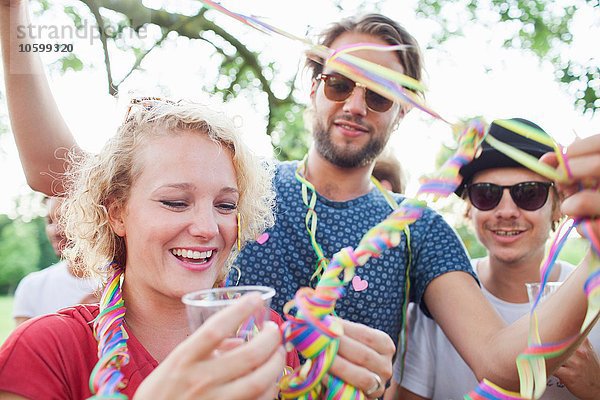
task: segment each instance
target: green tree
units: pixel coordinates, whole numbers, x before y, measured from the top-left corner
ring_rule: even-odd
[[[262,56],[250,39],[234,36],[223,26],[217,12],[203,7],[201,3],[194,4],[193,10],[177,12],[175,7],[155,9],[140,0],[74,0],[63,7],[65,13],[70,16],[75,26],[82,27],[89,18],[98,26],[103,50],[108,92],[116,95],[122,82],[141,66],[146,56],[166,42],[183,37],[209,44],[214,50],[213,58],[218,64],[220,78],[214,82],[207,82],[205,90],[221,94],[223,98],[231,98],[243,91],[256,101],[257,109],[265,109],[266,128],[279,159],[297,158],[306,151],[307,139],[302,117],[304,106],[295,99],[295,75],[284,81],[274,78],[279,73],[277,63]],[[504,46],[528,50],[554,65],[557,79],[573,94],[574,102],[582,112],[594,113],[600,105],[600,58],[593,48],[587,61],[568,59],[568,52],[560,51],[572,41],[571,27],[577,12],[598,12],[600,0],[558,0],[552,3],[545,0],[481,0],[417,0],[415,4],[416,17],[438,22],[440,28],[428,46],[438,46],[450,37],[463,34],[461,27],[475,23],[485,25],[497,32],[504,32]],[[117,78],[110,60],[112,51],[123,51],[133,55],[129,70]],[[374,8],[372,2],[351,2],[340,0],[333,2],[342,10],[346,4],[359,10],[376,11],[388,2],[383,1]],[[61,60],[61,70],[84,68],[84,64],[74,52]],[[162,34],[154,43],[148,43],[138,36],[149,27],[159,28]],[[45,0],[41,2],[41,13],[48,9],[49,2]]]
[[[5,215],[0,215],[0,293],[12,292],[22,277],[29,273],[38,269],[41,254],[38,237],[35,224],[27,223],[19,219],[11,220]]]
[[[504,46],[508,48],[524,49],[536,55],[542,60],[550,61],[554,67],[556,77],[573,96],[575,105],[584,113],[595,113],[600,106],[600,54],[596,48],[589,48],[589,57],[584,60],[574,60],[569,58],[569,52],[565,51],[573,41],[572,26],[577,13],[591,13],[600,16],[600,0],[560,0],[554,1],[536,0],[420,0],[417,3],[417,15],[437,21],[441,29],[436,36],[434,45],[442,42],[454,35],[462,35],[461,26],[476,22],[495,30],[504,32]],[[446,10],[462,9],[462,15],[459,19]]]
[[[36,269],[39,270],[43,269],[59,261],[59,259],[50,243],[45,231],[46,223],[45,218],[41,217],[36,217],[30,221],[29,224],[33,225],[40,252],[39,260],[37,266],[36,264]]]
[[[0,294],[12,293],[21,279],[28,273],[42,269],[57,262],[58,258],[54,252],[45,231],[45,218],[40,215],[44,213],[46,207],[41,201],[43,197],[38,193],[31,192],[14,200],[10,215],[0,214]]]

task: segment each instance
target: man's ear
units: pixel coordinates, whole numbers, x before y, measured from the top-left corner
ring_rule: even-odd
[[[124,219],[124,209],[123,205],[115,201],[110,201],[107,211],[110,226],[117,236],[125,237],[126,233]]]
[[[400,123],[408,113],[412,110],[412,106],[408,104],[399,104],[399,109],[392,126],[394,131],[397,130],[398,127]]]
[[[560,209],[560,203],[558,203],[556,207],[552,210],[552,231],[556,231],[560,223],[560,222],[564,215],[562,213]]]
[[[312,79],[310,94],[310,100],[314,102],[319,83],[320,82],[315,79]]]
[[[555,190],[551,188],[551,192],[550,194],[552,202],[552,217],[551,215],[552,223],[552,231],[556,231],[559,223],[563,216],[564,216],[561,211],[561,204],[565,197],[565,193],[561,191]]]
[[[413,105],[406,103],[402,104],[401,103],[401,108],[399,116],[400,118],[404,118],[414,107]]]
[[[469,221],[469,222],[471,221],[472,211],[473,206],[471,204],[468,200],[463,199],[464,202],[465,200],[465,205],[463,217]]]

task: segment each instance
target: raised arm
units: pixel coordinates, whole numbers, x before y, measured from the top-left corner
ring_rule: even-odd
[[[527,347],[529,324],[529,315],[525,316],[510,326],[506,325],[485,298],[474,280],[464,272],[449,272],[435,279],[430,283],[425,293],[425,301],[432,315],[462,357],[479,379],[486,378],[506,389],[518,391],[519,387],[518,375],[515,361],[517,356]],[[587,267],[581,266],[563,284],[559,290],[538,308],[539,330],[542,342],[558,342],[578,333],[583,321],[587,307],[587,300],[582,289],[587,273]],[[573,345],[571,350],[559,357],[547,361],[548,375],[556,370],[568,357],[577,346]]]
[[[24,30],[30,23],[27,0],[0,0],[0,38],[8,106],[12,129],[28,184],[32,189],[51,195],[62,192],[62,184],[48,173],[59,173],[64,171],[66,166],[64,160],[67,151],[74,148],[79,149],[57,106],[50,88],[39,56],[31,52],[19,52],[19,44],[33,43]]]

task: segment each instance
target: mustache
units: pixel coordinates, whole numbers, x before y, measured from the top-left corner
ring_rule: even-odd
[[[343,121],[350,122],[361,126],[369,130],[370,131],[372,131],[372,127],[368,122],[367,123],[363,117],[357,115],[345,114],[341,114],[343,115],[336,116],[333,120],[334,122],[338,122]]]

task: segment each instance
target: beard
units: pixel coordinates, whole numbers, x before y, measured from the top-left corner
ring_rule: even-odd
[[[343,168],[353,168],[366,166],[374,161],[381,153],[386,145],[389,135],[375,135],[369,134],[369,141],[360,148],[352,144],[348,144],[341,146],[334,144],[331,139],[331,131],[324,126],[320,122],[316,121],[313,127],[313,131],[315,146],[318,153],[325,159],[334,165]]]

